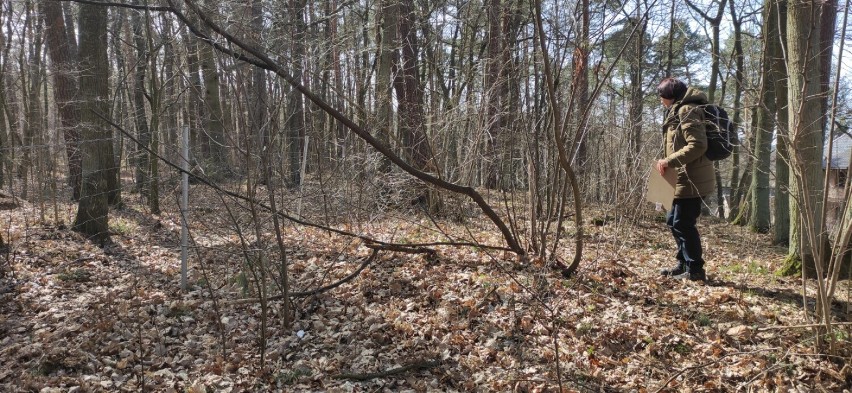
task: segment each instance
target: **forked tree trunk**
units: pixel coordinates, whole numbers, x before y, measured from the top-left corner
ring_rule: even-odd
[[[415,168],[424,172],[438,174],[429,141],[426,134],[425,119],[423,100],[423,91],[419,75],[420,70],[418,56],[419,49],[418,38],[416,33],[417,15],[413,2],[407,1],[401,1],[399,5],[399,36],[402,41],[401,53],[396,66],[394,85],[399,103],[399,113],[398,120],[400,137],[407,157]],[[440,203],[436,194],[426,189],[420,191],[416,202],[422,202],[429,211],[435,212],[440,210]]]

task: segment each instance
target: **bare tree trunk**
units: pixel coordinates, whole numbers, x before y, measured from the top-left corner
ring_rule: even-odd
[[[821,224],[819,220],[821,216],[822,176],[821,162],[822,158],[822,107],[820,61],[820,37],[819,2],[812,0],[791,0],[788,4],[788,60],[789,80],[790,152],[791,168],[796,179],[791,192],[795,196],[790,215],[792,220],[790,253],[799,252],[804,270],[816,269],[822,262],[816,236],[820,233]]]
[[[139,144],[133,151],[133,161],[135,168],[135,174],[136,190],[144,195],[148,192],[149,186],[148,181],[150,165],[148,158],[148,151],[151,141],[151,131],[149,127],[145,104],[146,76],[148,61],[148,45],[146,41],[142,18],[139,12],[131,12],[131,19],[133,35],[133,42],[136,49],[136,58],[133,82],[132,102],[134,123],[136,128],[136,133]],[[133,0],[132,4],[139,4],[139,0]],[[157,72],[151,68],[150,73]]]
[[[783,245],[789,245],[790,237],[791,210],[789,189],[790,179],[788,145],[789,116],[788,89],[787,78],[776,78],[775,82],[776,102],[776,131],[775,190],[774,216],[775,218],[773,243]],[[779,35],[771,44],[778,46],[773,50],[779,53],[784,53],[783,47],[786,42],[787,32],[787,0],[775,0],[777,5],[777,17],[767,23],[777,24],[779,29]],[[778,75],[786,75],[786,60],[779,57],[773,59],[773,74]]]
[[[81,156],[79,150],[80,133],[79,129],[80,117],[78,99],[78,90],[76,76],[76,61],[71,37],[66,36],[66,28],[61,3],[53,1],[41,2],[46,27],[45,31],[47,47],[53,66],[53,90],[66,147],[69,175],[68,182],[72,189],[72,197],[75,201],[79,200],[80,194],[81,170]]]
[[[501,168],[504,127],[503,117],[505,108],[503,104],[504,99],[502,86],[505,82],[503,69],[505,65],[502,53],[505,44],[504,17],[502,0],[488,0],[485,5],[488,16],[488,30],[485,40],[487,47],[487,56],[484,60],[485,64],[484,87],[484,103],[486,139],[486,164],[484,170],[485,184],[486,188],[503,188],[501,179],[503,175]]]
[[[208,164],[208,173],[214,177],[229,176],[233,172],[228,165],[228,153],[226,146],[223,114],[220,91],[220,78],[213,50],[210,46],[205,44],[200,46],[199,59],[203,77],[204,99],[204,121],[205,133],[208,137],[204,139],[207,154],[205,158]],[[218,2],[207,0],[205,3],[209,11],[218,8]]]
[[[744,65],[744,56],[742,44],[742,17],[738,16],[736,6],[734,0],[729,1],[730,12],[734,27],[734,61],[736,69],[734,74],[735,82],[735,86],[732,121],[736,124],[741,124],[742,120],[742,96],[744,89],[745,80]],[[731,175],[729,179],[729,207],[728,220],[731,220],[738,215],[741,202],[740,199],[733,197],[741,193],[740,186],[742,182],[740,181],[743,163],[744,161],[747,168],[751,164],[748,156],[740,153],[743,151],[740,145],[735,145],[733,149],[731,160]]]
[[[376,105],[377,125],[375,133],[376,138],[389,147],[394,127],[392,69],[394,63],[396,63],[398,42],[398,0],[381,0],[377,2],[380,27],[377,33],[378,51],[376,81]],[[388,173],[391,168],[391,163],[386,157],[382,157],[379,166],[379,173]]]
[[[147,170],[149,177],[147,188],[148,206],[152,214],[160,214],[159,197],[159,154],[160,126],[162,115],[162,104],[163,100],[162,85],[159,73],[157,71],[157,61],[158,57],[155,52],[152,27],[153,22],[150,12],[146,10],[145,14],[147,27],[145,36],[147,48],[150,74],[148,86],[149,96],[149,101],[151,109],[150,130],[150,152],[144,152],[147,158]]]
[[[27,51],[21,49],[19,60],[21,74],[21,82],[24,89],[22,96],[22,100],[25,119],[23,126],[23,151],[18,166],[17,175],[22,181],[21,197],[28,199],[29,183],[29,175],[35,171],[34,152],[37,146],[37,138],[45,131],[41,129],[42,112],[39,96],[43,80],[41,61],[42,36],[41,19],[34,16],[33,4],[28,2],[25,6],[24,33],[33,38],[29,40],[29,47]]]
[[[4,187],[6,182],[6,176],[5,169],[7,168],[8,150],[10,150],[8,133],[12,130],[6,128],[7,113],[8,109],[6,88],[7,72],[6,72],[8,60],[9,48],[5,35],[0,30],[0,188]],[[4,14],[5,7],[0,7],[0,21],[5,20],[9,20],[12,18],[6,18]]]
[[[163,31],[163,49],[164,53],[163,76],[162,80],[164,89],[163,94],[163,98],[166,105],[163,112],[163,129],[165,137],[165,157],[173,162],[178,162],[179,151],[176,147],[180,145],[179,138],[179,127],[178,122],[180,106],[176,99],[175,91],[181,91],[182,81],[175,77],[175,65],[179,60],[175,51],[174,42],[175,37],[172,36],[172,19],[163,13],[160,18],[159,22],[164,26]]]
[[[439,173],[434,162],[431,147],[426,134],[423,101],[423,92],[419,76],[420,71],[418,57],[419,45],[415,27],[418,19],[413,2],[407,1],[401,1],[399,7],[399,36],[402,40],[401,54],[396,68],[394,85],[399,102],[399,114],[398,118],[399,130],[405,152],[414,167],[422,171],[432,173]],[[439,201],[436,196],[426,190],[418,198],[430,211],[435,212],[440,210]]]
[[[627,168],[631,168],[635,166],[635,162],[640,155],[641,147],[642,116],[644,104],[644,94],[643,90],[645,51],[645,34],[647,23],[642,17],[642,12],[641,3],[637,0],[637,15],[631,19],[631,25],[642,24],[632,46],[628,53],[630,85],[629,126],[631,130],[628,142]]]
[[[719,4],[717,10],[716,15],[712,17],[698,8],[689,0],[686,0],[687,5],[700,14],[712,27],[712,35],[711,40],[712,46],[711,53],[712,57],[711,66],[711,73],[708,88],[708,100],[711,104],[716,102],[715,96],[720,72],[720,25],[725,9],[727,0],[722,0]],[[717,215],[720,217],[725,217],[724,201],[723,196],[723,184],[721,180],[721,175],[718,161],[714,165],[716,179],[717,193]]]
[[[301,164],[303,159],[302,154],[305,138],[305,111],[303,97],[297,90],[291,89],[288,100],[289,104],[288,119],[286,125],[289,157],[288,164],[290,185],[294,187],[302,184],[301,173]],[[304,40],[306,36],[307,28],[305,20],[305,14],[306,0],[289,0],[289,8],[292,25],[293,42],[291,70],[294,79],[301,80],[303,71],[303,61],[305,54],[305,45]]]
[[[82,188],[74,229],[82,233],[95,242],[104,243],[109,240],[108,225],[108,213],[111,169],[114,165],[112,135],[109,127],[97,114],[107,116],[109,109],[109,99],[108,78],[109,68],[107,56],[107,8],[95,5],[81,4],[80,29],[81,54],[80,63],[80,91],[83,102],[81,117],[82,138],[81,142],[82,164]]]
[[[3,161],[4,177],[8,182],[11,189],[14,185],[14,177],[13,175],[16,149],[20,144],[20,140],[17,129],[21,127],[19,118],[21,104],[17,94],[21,89],[16,83],[9,71],[10,62],[12,61],[11,52],[11,45],[14,39],[13,35],[12,22],[12,17],[6,17],[6,29],[5,44],[3,50],[3,78],[0,82],[5,99],[3,103],[4,107],[5,115],[9,129],[0,136],[5,138],[4,146],[6,149],[2,157]]]
[[[573,60],[574,72],[573,78],[574,100],[576,100],[575,113],[567,114],[581,120],[588,106],[589,100],[589,75],[588,71],[591,46],[589,34],[590,13],[589,0],[581,0],[578,9],[581,26],[578,38],[579,43],[575,48]],[[586,169],[588,153],[588,142],[589,136],[588,127],[578,127],[574,136],[574,144],[576,151],[569,152],[575,156],[572,164],[576,169],[577,177],[583,180]],[[641,13],[639,8],[637,12]]]
[[[832,61],[838,5],[838,0],[822,0],[821,3],[820,21],[821,27],[819,32],[820,40],[819,54],[820,58],[820,83],[822,113],[829,113],[829,102]],[[825,116],[822,123],[824,132],[829,128],[828,125],[829,116]]]
[[[784,76],[774,73],[773,63],[783,56],[777,43],[779,32],[777,23],[772,23],[777,20],[778,6],[775,0],[767,0],[764,4],[764,24],[763,28],[764,46],[762,65],[762,78],[759,95],[761,102],[757,110],[757,126],[755,127],[754,162],[752,169],[751,196],[749,225],[752,230],[761,233],[768,231],[771,224],[770,217],[769,184],[771,157],[771,148],[776,108],[776,100],[775,81]]]

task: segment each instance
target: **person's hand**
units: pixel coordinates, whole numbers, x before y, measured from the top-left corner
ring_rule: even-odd
[[[665,171],[668,166],[668,164],[666,160],[662,159],[656,162],[656,168],[660,174],[660,175],[664,175]]]

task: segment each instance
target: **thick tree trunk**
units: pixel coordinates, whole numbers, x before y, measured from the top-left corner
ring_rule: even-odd
[[[788,147],[788,132],[789,128],[788,119],[788,89],[787,78],[778,78],[774,80],[776,96],[776,139],[775,180],[774,217],[775,217],[773,236],[774,244],[788,245],[790,240],[790,222],[791,214],[789,192],[790,177]],[[776,0],[777,8],[777,18],[766,23],[776,23],[780,29],[777,37],[772,43],[778,47],[774,51],[783,52],[783,48],[787,34],[787,2],[783,0]],[[786,62],[782,57],[773,58],[773,75],[786,75]]]
[[[820,62],[819,48],[820,38],[819,2],[812,0],[793,0],[788,3],[788,42],[789,98],[790,139],[789,152],[792,170],[796,180],[791,188],[794,196],[790,215],[792,220],[790,252],[801,256],[805,269],[809,270],[822,263],[817,257],[820,253],[816,246],[821,227],[822,193],[822,171],[821,166],[823,141],[822,130],[822,108]]]
[[[97,114],[105,116],[109,113],[109,96],[108,80],[109,68],[107,56],[107,8],[93,5],[81,4],[80,21],[80,80],[82,104],[81,118],[82,138],[81,142],[82,164],[82,187],[74,229],[82,233],[97,243],[103,243],[109,240],[108,213],[111,169],[114,165],[112,133],[108,125]]]

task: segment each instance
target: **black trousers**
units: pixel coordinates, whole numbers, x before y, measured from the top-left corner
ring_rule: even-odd
[[[677,260],[685,265],[689,271],[694,272],[699,271],[703,271],[704,261],[702,257],[702,249],[700,236],[696,226],[697,220],[701,213],[701,208],[703,203],[703,199],[699,197],[695,198],[674,199],[672,207],[667,216],[667,224],[671,231],[675,239],[677,246]]]

